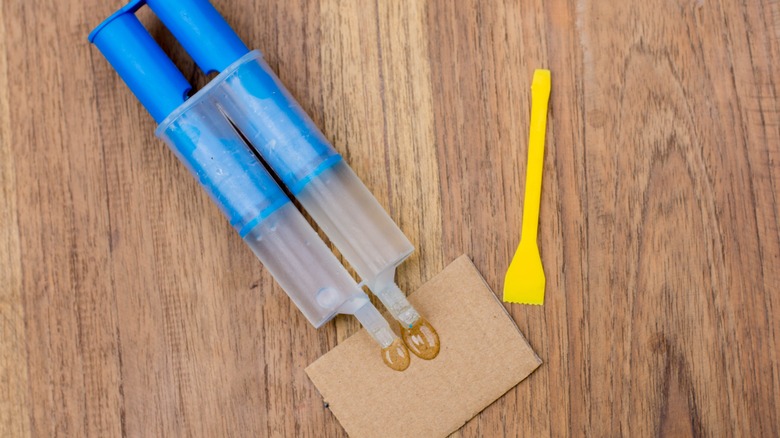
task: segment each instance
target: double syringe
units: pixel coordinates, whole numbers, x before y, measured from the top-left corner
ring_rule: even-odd
[[[272,72],[258,51],[250,51],[207,0],[133,0],[98,26],[89,36],[158,123],[157,133],[198,180],[237,231],[309,321],[317,328],[339,314],[353,314],[381,346],[383,361],[396,370],[404,370],[410,362],[407,347],[418,356],[430,360],[439,352],[439,340],[435,330],[413,307],[395,283],[395,269],[412,253],[414,247]],[[206,86],[189,98],[191,86],[134,15],[146,3],[205,73],[220,72]],[[368,287],[400,323],[403,343],[272,177],[266,164],[317,223]]]

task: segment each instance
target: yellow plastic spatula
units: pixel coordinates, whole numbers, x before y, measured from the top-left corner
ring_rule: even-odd
[[[551,74],[549,70],[535,70],[532,86],[532,101],[525,194],[520,243],[507,271],[505,279],[503,300],[506,302],[539,305],[543,305],[546,280],[537,243],[537,236],[539,217],[545,139],[548,105],[551,86]]]

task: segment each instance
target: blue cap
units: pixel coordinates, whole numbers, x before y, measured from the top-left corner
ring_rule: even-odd
[[[143,0],[134,0],[109,17],[90,33],[89,41],[95,44],[124,81],[158,123],[162,122],[166,117],[185,101],[192,87],[186,79],[135,16],[135,12],[143,5]]]
[[[240,58],[247,54],[249,50],[230,26],[208,0],[146,0],[147,4],[185,49],[204,73],[221,72]]]

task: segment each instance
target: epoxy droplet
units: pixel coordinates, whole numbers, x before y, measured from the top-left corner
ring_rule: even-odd
[[[434,359],[438,354],[440,350],[440,342],[438,334],[432,325],[425,319],[425,318],[421,317],[410,327],[401,326],[402,337],[409,350],[417,356],[423,359],[428,360]]]
[[[408,368],[410,361],[410,357],[408,349],[400,339],[395,339],[391,345],[382,349],[382,358],[385,364],[392,369],[398,371],[403,371]]]

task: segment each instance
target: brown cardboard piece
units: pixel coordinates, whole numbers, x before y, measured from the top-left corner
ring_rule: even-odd
[[[413,356],[410,367],[404,372],[393,371],[383,364],[377,346],[365,330],[361,330],[307,367],[306,372],[350,437],[441,437],[453,432],[528,376],[541,362],[504,308],[467,256],[462,255],[408,298],[438,331],[441,342],[440,355],[430,362]]]

